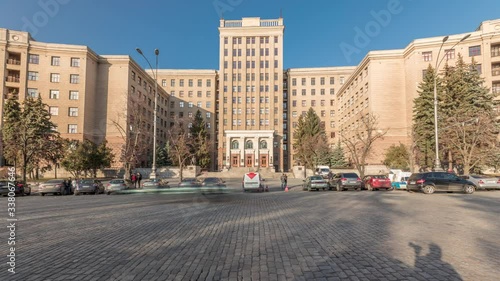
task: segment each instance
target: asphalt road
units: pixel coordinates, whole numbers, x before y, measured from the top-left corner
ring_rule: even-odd
[[[298,188],[300,180],[290,180],[291,191],[285,192],[280,190],[278,181],[269,181],[270,193],[242,193],[240,180],[227,180],[231,193],[215,195],[189,194],[148,194],[61,196],[30,196],[16,198],[16,274],[8,273],[8,245],[7,198],[0,198],[5,227],[0,228],[2,256],[0,280],[276,280],[498,280],[500,253],[500,192],[477,192],[472,195],[443,193],[430,195],[400,191],[358,191],[338,192],[332,191],[306,192]]]

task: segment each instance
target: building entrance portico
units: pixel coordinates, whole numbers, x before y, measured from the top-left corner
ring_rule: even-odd
[[[225,131],[225,137],[226,157],[224,165],[228,168],[236,168],[240,167],[249,168],[274,168],[273,157],[274,152],[275,134],[275,130],[248,130],[242,131]]]

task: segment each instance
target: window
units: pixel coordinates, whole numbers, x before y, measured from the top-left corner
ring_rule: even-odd
[[[175,87],[175,79],[171,79],[171,87]]]
[[[208,98],[211,97],[211,91],[207,91],[206,94],[207,99]]]
[[[184,97],[184,91],[179,91],[179,97]]]
[[[250,140],[246,142],[245,145],[245,149],[253,149],[253,142]]]
[[[184,102],[180,101],[182,102],[179,102],[179,107],[182,108],[184,107]]]
[[[500,56],[500,45],[494,45],[496,46],[491,46],[491,57],[493,57]]]
[[[301,103],[303,107],[305,107],[307,103],[306,104],[306,100],[302,100],[302,103]]]
[[[29,63],[32,64],[39,64],[39,55],[37,54],[29,54]]]
[[[193,91],[188,91],[188,97],[193,97]]]
[[[224,37],[224,44],[228,44],[228,37]]]
[[[189,87],[193,87],[193,79],[189,79],[188,81],[188,85]]]
[[[260,141],[259,146],[260,149],[267,149],[267,142],[265,140],[261,140],[263,141]]]
[[[239,142],[237,140],[233,140],[231,143],[231,149],[239,149]]]
[[[54,83],[59,83],[60,81],[60,74],[56,73],[51,73],[50,77],[50,81]]]
[[[193,113],[192,112],[188,112],[188,117],[191,118],[193,117]]]
[[[50,90],[49,94],[49,98],[52,99],[59,99],[59,90]]]
[[[306,84],[306,78],[302,78],[301,82],[302,86],[305,86]]]
[[[292,86],[296,86],[297,83],[296,78],[293,78],[292,81]]]
[[[314,96],[316,92],[315,93],[315,89],[312,89],[311,91],[311,95],[313,95]]]
[[[302,96],[304,96],[306,95],[306,89],[302,89],[302,94],[301,92]]]
[[[71,74],[70,77],[70,83],[73,84],[78,84],[79,82],[79,75],[77,74]]]
[[[344,84],[345,80],[346,79],[342,76],[341,78],[340,76],[340,82],[339,82],[342,86]]]
[[[477,45],[479,46],[473,46],[469,47],[469,55],[470,57],[475,56],[481,55],[481,46]]]
[[[325,95],[325,89],[321,89],[320,92],[321,95]]]
[[[333,85],[334,83],[334,79],[335,81],[334,77],[330,77],[330,85]]]
[[[54,56],[52,56],[51,59],[51,65],[54,66],[59,66],[60,64],[60,57]]]
[[[78,116],[78,108],[74,107],[70,107],[69,110],[69,116],[74,117]]]
[[[206,113],[206,118],[209,119],[211,118],[211,113],[209,112]]]
[[[207,79],[206,81],[206,85],[207,87],[211,87],[211,79]]]
[[[321,112],[321,117],[326,117],[326,112],[327,111],[323,110]]]
[[[297,91],[295,90],[296,89],[292,90],[292,96],[296,96],[297,95]]]
[[[445,56],[446,60],[453,59],[455,58],[455,50],[453,49],[447,49],[449,50],[445,50]]]
[[[471,64],[471,70],[473,70],[477,71],[478,74],[482,74],[482,65],[480,64],[475,64],[473,67]]]
[[[432,51],[428,51],[426,52],[422,52],[422,55],[423,61],[427,62],[432,61]]]
[[[208,101],[206,103],[206,108],[211,108],[211,103],[212,102]]]
[[[316,106],[316,101],[315,100],[311,100],[311,105],[312,107]]]
[[[34,88],[28,88],[27,91],[27,97],[30,98],[37,98],[38,96],[38,90]]]
[[[55,116],[59,115],[58,114],[58,107],[54,106],[50,106],[52,107],[49,107],[49,111],[50,115]]]
[[[180,82],[179,84],[182,88],[184,85],[184,79],[180,79]]]
[[[228,49],[224,49],[224,56],[228,56]]]
[[[193,107],[193,102],[188,102],[188,107],[191,108]]]
[[[39,80],[39,76],[38,72],[30,71],[28,73],[28,80],[35,81]]]
[[[167,82],[166,79],[162,79],[162,87],[166,87],[167,86]]]
[[[71,58],[71,67],[80,67],[80,59],[78,58]]]
[[[69,99],[72,100],[78,100],[79,98],[79,92],[77,91],[70,91],[69,94]]]
[[[77,132],[77,125],[75,124],[69,124],[68,127],[68,133],[72,134],[76,134]]]
[[[197,107],[201,108],[202,106],[202,102],[197,102]]]
[[[326,78],[322,77],[320,79],[320,85],[325,85],[325,79]]]
[[[321,106],[325,106],[325,100],[321,100],[320,103]]]
[[[315,84],[315,78],[311,78],[311,85],[314,86]]]

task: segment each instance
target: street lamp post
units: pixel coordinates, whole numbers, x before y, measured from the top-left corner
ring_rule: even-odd
[[[149,177],[151,179],[157,179],[156,160],[156,154],[157,132],[157,110],[158,88],[158,80],[157,82],[158,74],[158,63],[159,49],[155,49],[154,52],[156,59],[156,72],[153,71],[153,67],[151,65],[149,61],[143,53],[140,48],[136,48],[136,50],[147,62],[153,74],[153,77],[155,81],[154,100],[154,109],[153,113],[154,117],[153,128],[154,132],[153,133],[153,158],[152,169],[151,173]]]
[[[440,62],[439,60],[439,56],[443,46],[446,41],[448,40],[449,36],[445,36],[442,40],[442,43],[438,52],[436,59],[436,64],[434,76],[434,116],[435,138],[435,164],[434,171],[442,171],[440,158],[439,157],[439,146],[438,125],[438,111],[437,88],[437,78],[439,67],[444,58],[448,57],[444,55]],[[450,49],[451,50],[457,45],[461,42],[467,39],[472,34],[467,34],[459,41],[454,44]]]

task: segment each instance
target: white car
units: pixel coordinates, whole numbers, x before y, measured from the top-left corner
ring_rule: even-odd
[[[259,173],[253,172],[249,172],[251,173],[246,173],[243,178],[242,186],[244,192],[249,191],[257,191],[261,192],[264,191],[268,191],[268,186],[266,186],[262,183],[265,181]]]
[[[122,179],[112,179],[106,186],[105,191],[108,195],[115,192],[132,188],[133,185],[132,185],[131,181]]]

